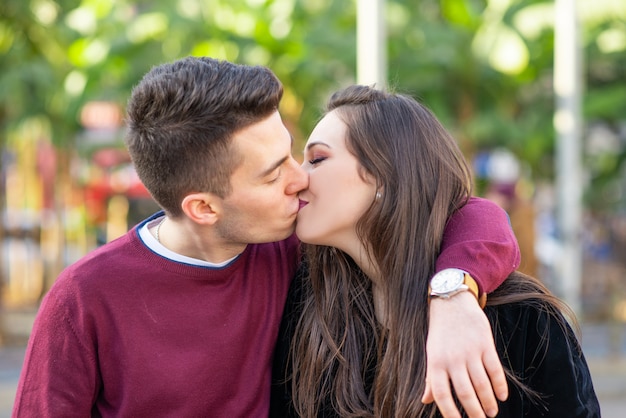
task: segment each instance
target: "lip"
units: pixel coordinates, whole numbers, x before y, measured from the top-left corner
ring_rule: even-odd
[[[300,210],[310,202],[305,201],[301,199],[299,199],[299,210]]]

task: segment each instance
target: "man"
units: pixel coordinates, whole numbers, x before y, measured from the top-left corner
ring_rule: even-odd
[[[128,105],[128,148],[139,176],[163,210],[144,221],[122,237],[92,252],[64,271],[43,301],[28,346],[13,413],[14,417],[90,416],[265,417],[269,410],[272,356],[289,284],[298,266],[298,242],[293,233],[299,206],[298,193],[307,187],[308,177],[291,155],[291,137],[277,113],[283,86],[267,68],[243,66],[207,58],[188,58],[153,68],[134,89]],[[498,381],[497,371],[484,372],[485,353],[496,355],[495,369],[500,368],[487,321],[471,294],[464,292],[448,300],[433,300],[434,326],[440,321],[458,320],[433,331],[433,368],[429,379],[439,406],[451,401],[447,377],[451,376],[463,403],[483,414],[479,401],[488,405]],[[485,292],[493,288],[519,263],[518,249],[503,212],[493,213],[501,221],[497,236],[480,236],[480,228],[473,227],[478,236],[467,237],[455,232],[449,238],[440,267],[456,266],[470,272]],[[469,210],[450,219],[462,230],[466,223],[477,225],[483,215]],[[443,349],[450,341],[467,343],[471,351],[460,358],[455,350]],[[457,330],[477,318],[487,324],[487,329]],[[482,388],[469,380],[470,376],[485,384]],[[493,207],[484,203],[477,206],[493,211]],[[478,398],[471,385],[478,387]]]

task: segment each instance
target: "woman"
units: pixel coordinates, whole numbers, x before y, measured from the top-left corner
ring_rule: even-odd
[[[426,375],[425,349],[428,326],[428,289],[447,218],[467,201],[471,193],[471,173],[458,147],[432,113],[411,98],[356,85],[332,95],[327,114],[315,128],[306,145],[304,166],[310,173],[310,188],[299,196],[305,205],[299,212],[296,231],[305,248],[309,270],[300,287],[299,303],[292,304],[285,338],[292,341],[288,366],[286,392],[293,401],[292,414],[306,417],[333,416],[421,417],[438,415],[434,404],[421,404]],[[509,371],[511,393],[508,400],[500,405],[500,416],[599,417],[599,407],[584,357],[575,336],[561,313],[570,311],[537,280],[515,272],[489,299],[486,313],[491,322],[500,358]]]

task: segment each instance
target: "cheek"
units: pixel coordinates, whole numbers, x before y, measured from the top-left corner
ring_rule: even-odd
[[[315,194],[317,198],[324,197],[328,197],[335,198],[339,196],[354,187],[354,185],[362,182],[358,177],[354,168],[339,164],[333,162],[319,168],[311,171],[309,175],[309,189]]]
[[[237,200],[232,202],[228,209],[232,215],[237,214],[240,220],[248,224],[268,224],[269,221],[275,220],[280,216],[284,215],[284,211],[278,206],[278,202],[282,202],[279,197],[272,193],[262,192],[249,192]]]
[[[348,170],[336,170],[332,172],[311,174],[310,189],[313,195],[313,203],[310,213],[316,220],[323,219],[330,224],[340,224],[344,225],[356,222],[371,204],[375,192],[374,187],[367,184],[357,175]]]

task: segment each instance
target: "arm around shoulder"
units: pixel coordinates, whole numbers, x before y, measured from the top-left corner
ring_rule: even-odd
[[[499,286],[509,274],[518,268],[521,260],[519,246],[510,224],[508,216],[505,211],[496,204],[486,199],[476,197],[472,197],[469,202],[451,216],[445,230],[440,254],[437,261],[436,270],[440,271],[447,268],[459,268],[469,273],[477,282],[481,292],[489,293]]]
[[[436,402],[442,414],[447,417],[461,416],[453,400],[450,383],[454,386],[456,394],[467,413],[471,416],[494,416],[498,410],[496,397],[501,401],[507,398],[508,390],[504,372],[496,351],[493,337],[487,318],[470,292],[462,292],[448,299],[435,298],[431,300],[427,352],[427,388],[423,402]],[[469,273],[478,284],[479,294],[495,290],[520,264],[520,251],[506,213],[494,203],[484,199],[474,198],[451,216],[445,230],[440,254],[436,266],[437,271],[449,268],[457,268]]]

